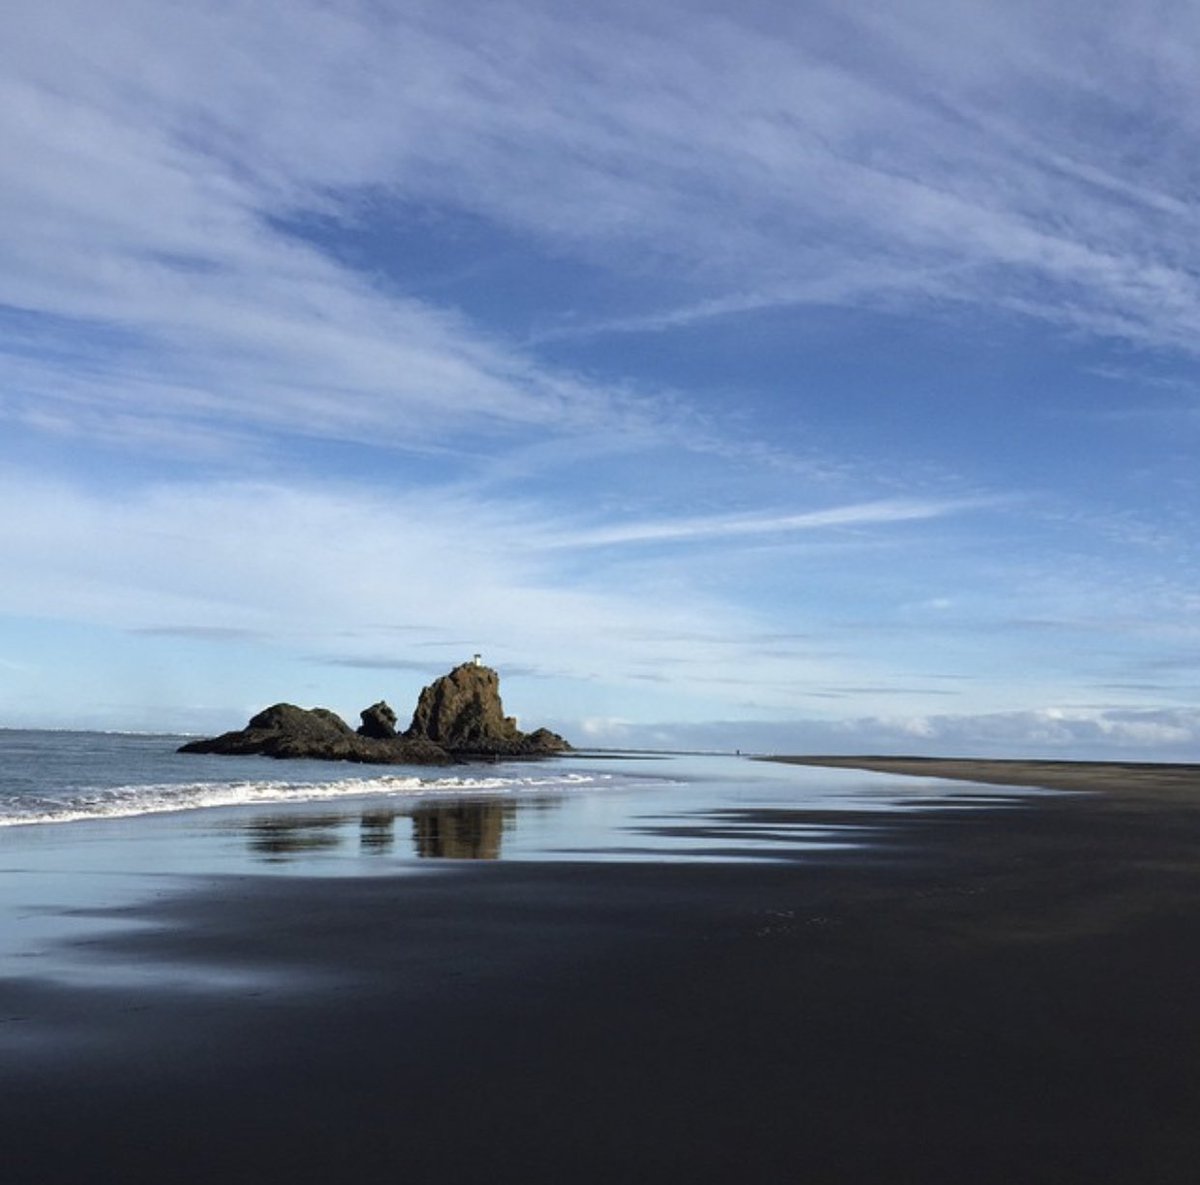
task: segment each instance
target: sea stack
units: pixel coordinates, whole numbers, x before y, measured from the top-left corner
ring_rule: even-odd
[[[560,736],[543,728],[525,735],[514,718],[505,715],[499,691],[499,675],[495,670],[482,664],[477,657],[473,661],[462,664],[424,688],[420,696],[405,738],[429,741],[456,755],[473,756],[538,756],[566,750],[571,746]]]
[[[382,700],[361,711],[361,727],[355,732],[339,716],[325,708],[304,709],[288,703],[275,704],[254,716],[245,728],[181,746],[179,752],[339,760],[375,764],[442,764],[473,759],[545,757],[571,749],[562,737],[544,728],[523,734],[514,718],[505,716],[499,692],[499,674],[476,658],[460,665],[422,690],[408,731],[396,733],[396,712]]]

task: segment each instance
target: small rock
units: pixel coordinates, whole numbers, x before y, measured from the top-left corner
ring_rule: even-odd
[[[358,730],[358,735],[375,739],[390,739],[395,737],[397,717],[393,709],[384,701],[380,701],[360,712],[362,723]]]

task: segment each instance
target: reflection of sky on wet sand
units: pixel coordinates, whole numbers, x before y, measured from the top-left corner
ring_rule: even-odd
[[[279,806],[248,820],[230,815],[225,833],[244,835],[248,852],[270,864],[303,863],[306,870],[329,872],[355,858],[388,857],[390,864],[415,860],[475,860],[730,861],[795,859],[814,852],[850,851],[872,844],[903,815],[932,810],[1010,809],[1030,792],[952,782],[746,762],[725,758],[659,758],[606,758],[604,764],[631,776],[607,789],[513,796],[396,800],[384,807],[374,800],[338,811]]]
[[[252,820],[245,825],[249,850],[269,860],[283,860],[297,854],[331,849],[340,846],[342,839],[340,832],[346,817],[342,814],[324,813],[320,814],[278,817],[268,816]]]
[[[732,860],[775,858],[818,848],[833,850],[861,846],[873,829],[857,823],[828,823],[807,814],[803,821],[754,817],[722,818],[715,812],[686,823],[676,816],[629,818],[621,829],[624,839],[614,833],[607,844],[573,845],[565,828],[560,847],[544,847],[523,827],[526,811],[568,810],[566,802],[485,799],[396,809],[317,814],[295,813],[257,817],[241,825],[248,852],[269,864],[303,861],[324,854],[455,860],[497,860],[503,858],[633,860],[721,859]],[[506,848],[506,836],[522,829],[524,842]],[[397,834],[407,832],[410,843],[397,847]]]
[[[382,855],[391,852],[395,843],[395,826],[397,811],[385,810],[364,811],[360,819],[359,836],[359,845],[361,853]]]
[[[329,803],[217,808],[135,818],[25,827],[0,833],[0,956],[15,975],[81,973],[87,944],[102,933],[138,924],[118,911],[139,901],[178,892],[196,880],[236,887],[238,876],[413,876],[468,860],[705,862],[801,860],[824,856],[849,860],[901,827],[913,812],[1008,809],[1041,792],[850,771],[755,763],[731,758],[605,758],[593,767],[621,775],[600,788],[509,795],[352,797]],[[586,756],[540,766],[570,772],[590,768]]]
[[[356,848],[359,854],[370,856],[396,855],[397,834],[404,824],[411,824],[412,853],[421,858],[456,859],[500,859],[503,833],[515,818],[518,808],[515,802],[493,799],[413,806],[407,809],[370,809],[356,815],[348,812],[292,813],[257,817],[243,824],[248,850],[266,861],[276,863],[340,849],[347,855]]]

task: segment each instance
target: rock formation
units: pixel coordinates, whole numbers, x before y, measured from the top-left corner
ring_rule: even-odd
[[[461,664],[425,688],[421,693],[405,738],[427,740],[454,754],[468,756],[527,756],[546,755],[571,748],[564,739],[546,729],[539,729],[530,735],[521,732],[514,717],[505,716],[499,690],[499,677],[496,671],[477,662]]]
[[[384,701],[379,702],[364,710],[360,714],[362,722],[358,730],[359,735],[375,739],[390,739],[395,737],[397,717],[393,709]]]
[[[406,736],[422,737],[453,751],[487,754],[506,752],[520,746],[524,738],[514,718],[505,716],[499,693],[499,677],[491,668],[466,662],[426,687],[421,693]]]
[[[396,713],[382,700],[361,712],[362,724],[356,732],[332,711],[323,708],[303,709],[289,703],[276,704],[253,717],[244,729],[182,745],[179,752],[242,755],[260,754],[278,758],[309,758],[383,764],[440,764],[475,758],[548,756],[571,748],[563,738],[543,728],[525,735],[513,718],[504,716],[497,672],[476,662],[458,666],[422,691],[408,731],[396,734]]]
[[[393,735],[389,738],[357,734],[336,714],[325,708],[304,709],[288,703],[280,703],[266,709],[251,719],[246,727],[214,738],[186,743],[178,751],[186,753],[212,753],[230,755],[264,755],[277,758],[305,758],[379,764],[446,764],[455,760],[449,753],[437,746],[418,739],[410,741]]]

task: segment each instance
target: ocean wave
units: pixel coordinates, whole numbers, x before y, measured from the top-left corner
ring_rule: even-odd
[[[228,782],[163,783],[77,789],[58,797],[25,794],[0,797],[0,827],[77,822],[224,807],[314,802],[364,797],[399,796],[409,799],[560,794],[609,784],[614,780],[610,774],[563,773],[541,776],[458,776],[427,778],[411,775],[396,775],[324,781],[251,780]]]

